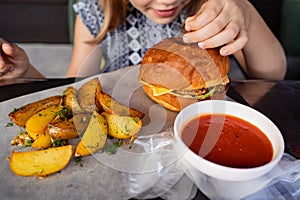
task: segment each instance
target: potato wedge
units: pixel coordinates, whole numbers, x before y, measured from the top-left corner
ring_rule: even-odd
[[[38,176],[42,177],[60,171],[67,166],[73,154],[73,149],[72,145],[68,145],[64,146],[40,150],[24,152],[16,152],[12,151],[11,157],[9,159],[10,167],[12,172],[20,176]]]
[[[122,116],[126,116],[137,117],[142,118],[144,115],[145,114],[133,108],[131,108],[119,102],[113,98],[108,94],[102,91],[96,93],[96,105],[100,104],[104,111],[105,111],[112,114],[116,114]]]
[[[63,105],[69,109],[72,113],[72,114],[76,113],[80,113],[84,111],[83,110],[80,105],[77,98],[77,92],[78,92],[74,87],[70,86],[64,91],[63,100]]]
[[[61,140],[72,139],[77,137],[81,135],[86,129],[89,123],[90,118],[91,114],[89,113],[76,113],[78,114],[74,114],[72,118],[68,120],[59,118],[61,119],[54,120],[47,125],[46,131],[50,136],[53,140]]]
[[[113,137],[119,139],[126,139],[134,137],[136,137],[142,126],[142,122],[140,118],[136,117],[126,116],[122,116],[113,114],[106,112],[101,113],[104,115],[107,121],[108,127],[108,134]]]
[[[92,116],[91,116],[89,124],[81,139],[76,148],[75,155],[75,157],[82,156],[86,156],[94,153],[102,149],[106,142],[107,136],[107,123],[105,119],[102,115],[95,111],[94,112]]]
[[[100,96],[102,91],[102,87],[99,81],[99,85],[98,83],[96,88],[95,95],[95,101],[96,109],[100,114],[103,110],[104,111],[101,104],[99,100],[99,94]]]
[[[80,136],[85,131],[89,123],[92,113],[78,113],[74,115],[73,116],[69,121],[73,123],[76,129]]]
[[[50,135],[46,132],[43,133],[38,135],[36,139],[35,139],[31,145],[32,148],[47,148],[52,146],[52,141]]]
[[[28,134],[32,139],[36,140],[38,136],[44,134],[45,131],[48,125],[57,115],[57,113],[63,109],[63,107],[58,105],[52,105],[54,106],[50,106],[38,112],[29,118],[26,123],[25,127]]]
[[[86,111],[92,113],[96,108],[95,101],[95,97],[96,89],[100,83],[99,79],[98,78],[94,78],[92,79],[81,86],[78,91],[77,96],[79,103],[82,109]]]
[[[33,141],[31,137],[29,137],[27,132],[25,132],[21,131],[19,134],[14,137],[11,141],[11,145],[14,146],[28,147],[31,146],[31,145]]]
[[[34,102],[28,104],[16,109],[13,111],[9,113],[9,118],[17,125],[23,127],[25,126],[27,120],[33,115],[41,110],[53,105],[61,105],[63,100],[62,96],[58,95],[57,96],[53,96]]]
[[[61,140],[70,139],[78,137],[80,133],[77,131],[75,126],[74,123],[67,120],[60,120],[62,121],[58,121],[51,123],[49,123],[47,127],[45,132],[54,140]]]

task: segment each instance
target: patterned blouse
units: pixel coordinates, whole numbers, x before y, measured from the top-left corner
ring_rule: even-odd
[[[125,22],[118,27],[113,31],[108,33],[104,41],[99,44],[105,55],[106,65],[104,72],[115,70],[132,65],[136,65],[140,63],[145,52],[152,46],[165,38],[179,36],[182,34],[184,19],[187,17],[184,11],[174,21],[169,24],[161,25],[156,24],[139,11],[128,1],[126,18]],[[81,0],[73,6],[74,10],[80,17],[91,33],[92,35],[96,36],[101,29],[104,19],[104,13],[98,4],[98,0]]]

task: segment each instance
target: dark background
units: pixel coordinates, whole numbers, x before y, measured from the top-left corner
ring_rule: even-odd
[[[4,38],[9,41],[17,43],[69,43],[68,12],[68,0],[0,0],[0,37]]]

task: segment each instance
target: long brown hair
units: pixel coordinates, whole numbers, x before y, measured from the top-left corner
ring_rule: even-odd
[[[115,30],[118,26],[124,22],[126,17],[127,11],[127,1],[129,0],[99,0],[99,4],[103,10],[104,14],[104,21],[100,31],[93,41],[89,41],[93,43],[98,43],[102,41],[105,37],[108,32],[111,31]],[[186,8],[187,10],[187,16],[193,15],[194,14],[199,10],[201,6],[206,0],[191,0],[189,4],[188,4]]]

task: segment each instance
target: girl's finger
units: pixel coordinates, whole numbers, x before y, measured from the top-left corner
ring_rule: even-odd
[[[244,47],[248,41],[248,38],[246,30],[242,29],[241,29],[238,35],[234,41],[230,43],[229,43],[220,49],[220,54],[224,56],[233,54],[244,48]]]
[[[224,15],[220,15],[208,24],[203,27],[200,29],[190,32],[186,33],[184,38],[185,40],[183,41],[189,42],[189,40],[192,42],[196,42],[203,41],[216,35],[223,31],[226,26],[227,26],[229,22],[229,17],[227,16],[223,16],[227,14],[222,14]]]
[[[3,58],[4,55],[4,52],[2,50],[2,44],[0,44],[0,71],[3,71],[5,66],[4,56]]]
[[[13,56],[12,57],[17,55],[17,50],[19,49],[15,46],[17,45],[7,43],[3,43],[2,45],[2,49],[5,54],[9,56]]]
[[[226,28],[219,33],[205,40],[198,43],[199,47],[204,49],[207,48],[212,48],[224,45],[229,43],[236,39],[240,31],[240,27],[236,24],[232,23],[230,23]]]
[[[207,2],[203,4],[198,13],[191,17],[188,17],[185,22],[185,27],[186,31],[193,31],[199,29],[204,26],[206,25],[216,18],[220,13],[222,9],[222,4],[217,4],[209,3],[209,1],[207,1]]]

